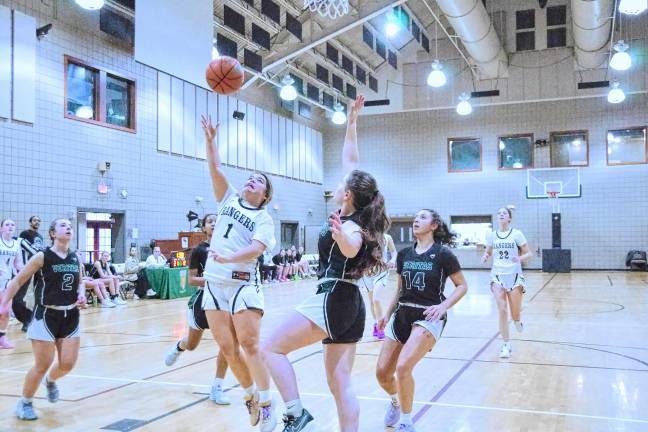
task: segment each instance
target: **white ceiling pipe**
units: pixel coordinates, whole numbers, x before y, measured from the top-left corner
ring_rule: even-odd
[[[437,0],[437,3],[460,38],[478,70],[478,74],[481,79],[491,79],[506,76],[508,69],[508,57],[501,43],[490,18],[481,0]]]
[[[575,59],[577,66],[583,69],[593,69],[607,66],[607,62],[609,53],[609,46],[614,8],[614,0],[572,0],[571,2]]]

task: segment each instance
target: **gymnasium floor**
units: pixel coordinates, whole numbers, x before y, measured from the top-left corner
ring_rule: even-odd
[[[488,272],[468,271],[469,293],[452,311],[442,340],[415,371],[417,385],[414,409],[417,431],[648,431],[648,277],[647,273],[601,272],[576,272],[569,274],[528,273],[529,286],[524,304],[525,333],[518,335],[512,327],[513,358],[500,361],[495,305],[487,289]],[[184,354],[173,369],[163,365],[163,355],[183,329],[186,300],[167,301],[129,301],[127,308],[86,310],[81,318],[84,331],[79,362],[73,373],[60,382],[61,400],[57,405],[48,404],[41,389],[34,404],[42,419],[28,424],[13,418],[13,406],[33,357],[27,341],[23,340],[15,324],[10,333],[18,348],[0,352],[0,431],[90,431],[95,430],[184,431],[250,431],[238,388],[229,392],[235,402],[231,407],[217,407],[207,399],[217,348],[207,333],[198,351]],[[322,366],[321,346],[315,345],[292,355],[304,401],[316,418],[312,431],[329,432],[337,430],[334,403],[328,393]],[[355,386],[361,401],[361,431],[381,431],[385,396],[373,377],[380,344],[367,337],[359,346],[354,372]],[[313,291],[313,280],[270,286],[265,290],[267,310],[263,333],[269,331],[295,304]],[[126,418],[133,421],[130,429],[126,427]],[[230,373],[226,382],[235,384]],[[369,320],[365,334],[371,334]]]

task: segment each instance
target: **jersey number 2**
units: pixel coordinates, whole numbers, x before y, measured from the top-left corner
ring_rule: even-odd
[[[404,271],[402,274],[405,279],[406,289],[412,289],[412,287],[416,288],[420,291],[424,291],[425,287],[425,276],[424,272],[416,272],[413,279],[411,279],[411,273],[408,271]]]
[[[223,237],[226,239],[227,239],[230,232],[233,226],[233,224],[228,224],[226,233],[225,233]]]
[[[71,274],[67,273],[63,275],[62,291],[71,291],[73,288],[74,276]]]

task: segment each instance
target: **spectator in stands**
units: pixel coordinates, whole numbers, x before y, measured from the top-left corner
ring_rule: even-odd
[[[289,274],[288,279],[295,281],[301,279],[298,274],[298,265],[296,259],[296,250],[293,245],[286,253],[288,266],[289,266]]]
[[[297,253],[296,258],[298,265],[298,271],[302,277],[310,277],[314,276],[314,272],[311,270],[309,261],[304,253],[304,247],[300,246]]]
[[[167,266],[167,261],[166,257],[162,254],[159,246],[155,246],[153,249],[153,254],[148,257],[145,264],[147,268],[161,268]]]
[[[282,282],[287,282],[286,274],[287,266],[286,257],[286,253],[285,249],[280,249],[279,253],[272,258],[272,260],[276,267],[276,277],[277,281]]]
[[[270,283],[275,281],[276,275],[277,266],[273,263],[273,253],[266,248],[262,256],[260,256],[260,262],[262,277],[264,283]]]
[[[107,251],[101,253],[100,260],[96,261],[93,266],[92,277],[101,281],[108,289],[110,293],[110,300],[117,305],[125,305],[126,303],[120,296],[118,291],[120,282],[120,278],[112,273],[109,263],[110,255]]]
[[[137,246],[132,246],[129,250],[129,255],[125,263],[125,268],[123,276],[125,280],[135,285],[134,299],[138,299],[146,297],[152,297],[156,295],[156,292],[149,288],[148,281],[145,270],[146,265],[140,262],[137,256]]]
[[[110,298],[108,294],[105,289],[104,283],[99,279],[94,279],[86,274],[85,267],[84,265],[81,265],[81,280],[83,281],[86,291],[91,289],[99,302],[99,306],[103,308],[112,308],[116,306],[116,305]],[[81,253],[77,252],[77,257],[80,263],[83,263],[83,258]]]

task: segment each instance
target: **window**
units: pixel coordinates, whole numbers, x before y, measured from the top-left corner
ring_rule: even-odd
[[[648,164],[648,150],[646,136],[646,127],[639,127],[637,128],[632,128],[613,130],[609,130],[607,134],[607,165],[613,165]]]
[[[448,172],[455,172],[481,171],[482,167],[481,152],[481,142],[479,138],[448,138]]]
[[[553,6],[547,7],[547,14],[546,18],[547,28],[547,48],[564,47],[566,46],[567,33],[566,20],[566,5],[561,5],[559,6]]]
[[[588,161],[589,154],[588,131],[568,131],[566,132],[552,132],[550,135],[550,153],[551,167],[561,167],[588,166],[589,160]]]
[[[512,135],[499,137],[498,144],[498,168],[503,170],[510,169],[519,169],[532,168],[534,163],[534,138],[532,134],[522,134],[518,135]]]
[[[516,51],[520,51],[535,50],[535,10],[533,9],[528,10],[516,11]]]
[[[451,227],[450,228],[456,235],[455,241],[458,248],[474,248],[478,245],[485,245],[487,236],[492,230],[492,217],[489,215],[478,215],[474,216],[450,216]]]
[[[131,132],[135,132],[135,81],[67,56],[65,56],[65,117],[67,118]]]
[[[311,109],[310,105],[307,104],[300,101],[298,103],[298,114],[303,117],[308,119],[312,119]]]

